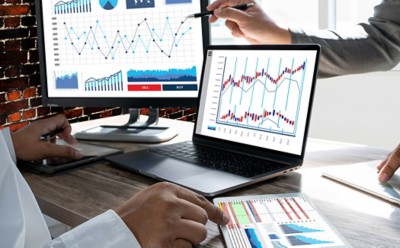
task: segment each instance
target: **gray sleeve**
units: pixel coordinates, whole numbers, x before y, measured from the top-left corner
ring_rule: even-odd
[[[314,32],[302,29],[298,30],[294,29],[290,29],[293,43],[317,43],[321,45],[321,56],[319,70],[319,77],[331,77],[341,75],[390,70],[400,62],[400,0],[384,0],[378,5],[374,7],[374,15],[368,19],[368,23],[361,23],[349,29],[343,30],[321,30]]]

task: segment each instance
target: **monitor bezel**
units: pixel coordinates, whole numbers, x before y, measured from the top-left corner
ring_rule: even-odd
[[[120,98],[106,97],[98,97],[94,98],[82,97],[49,97],[47,85],[47,76],[45,48],[45,42],[43,26],[42,0],[35,0],[37,23],[38,38],[39,64],[42,99],[44,105],[58,107],[111,107],[134,108],[153,108],[176,107],[195,107],[197,104],[197,93],[195,97],[162,97],[158,98],[150,97],[124,97]],[[203,53],[210,44],[210,27],[207,18],[202,18],[201,23],[202,23],[203,43]],[[209,1],[201,0],[199,2],[201,10],[205,11]]]

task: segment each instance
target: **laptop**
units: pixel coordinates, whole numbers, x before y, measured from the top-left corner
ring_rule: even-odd
[[[303,44],[299,45],[247,45],[209,46],[205,52],[198,101],[198,112],[191,141],[165,145],[108,157],[105,159],[116,166],[160,180],[172,182],[193,190],[205,196],[209,197],[275,177],[300,168],[303,162],[318,66],[320,46],[312,44]]]

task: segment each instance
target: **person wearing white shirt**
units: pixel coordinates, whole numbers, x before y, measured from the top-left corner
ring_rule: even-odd
[[[229,217],[203,197],[191,191],[176,185],[168,183],[157,183],[140,192],[133,196],[127,201],[113,210],[109,210],[52,240],[42,214],[31,190],[16,166],[16,159],[29,160],[37,160],[52,157],[80,158],[82,155],[76,150],[68,146],[63,146],[40,140],[41,136],[60,127],[65,130],[57,136],[69,143],[77,142],[71,134],[71,127],[64,115],[58,115],[53,117],[36,121],[14,133],[7,128],[0,131],[0,246],[6,248],[41,248],[46,247],[63,248],[72,247],[76,248],[137,247],[190,247],[203,241],[207,235],[206,221],[210,220],[218,224],[224,225],[228,223]]]

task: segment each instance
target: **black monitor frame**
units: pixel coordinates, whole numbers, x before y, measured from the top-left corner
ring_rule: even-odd
[[[48,97],[46,61],[43,23],[42,0],[35,0],[37,21],[39,58],[40,64],[40,75],[42,91],[43,104],[48,106],[61,107],[120,107],[125,109],[130,108],[153,108],[176,107],[195,107],[197,103],[197,97],[179,98],[173,98],[169,97],[159,98],[132,97],[120,98],[96,97],[97,98],[67,97]],[[207,18],[202,18],[203,46],[203,52],[206,48],[210,43],[210,27]],[[209,1],[204,0],[200,0],[201,10],[205,11]],[[199,91],[200,86],[198,88]]]

